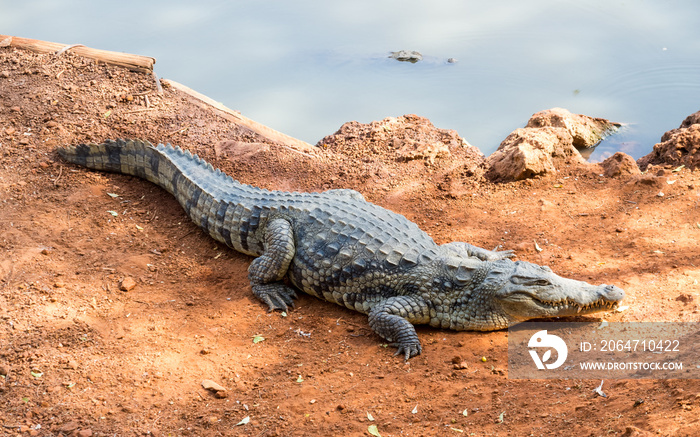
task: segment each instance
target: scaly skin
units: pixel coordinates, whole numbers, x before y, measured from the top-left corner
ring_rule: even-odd
[[[288,310],[297,294],[288,284],[307,293],[368,315],[371,329],[397,347],[406,360],[422,352],[413,324],[423,324],[456,330],[497,330],[532,318],[588,314],[615,308],[625,294],[620,288],[606,285],[597,286],[557,276],[548,268],[521,261],[511,262],[512,251],[495,252],[459,242],[440,245],[406,218],[364,200],[361,194],[352,190],[331,190],[321,193],[268,191],[239,183],[197,157],[169,145],[155,147],[141,140],[116,140],[99,144],[73,146],[57,150],[65,160],[90,168],[138,176],[153,182],[174,195],[193,221],[215,239],[240,252],[257,257],[250,265],[249,278],[253,293],[272,310]]]

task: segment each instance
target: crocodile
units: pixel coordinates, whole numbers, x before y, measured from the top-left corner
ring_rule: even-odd
[[[426,324],[445,329],[486,331],[503,329],[520,322],[535,318],[582,315],[614,309],[624,296],[624,291],[613,285],[594,285],[556,275],[550,268],[523,261],[513,261],[514,252],[483,249],[464,242],[455,242],[439,245],[415,224],[403,216],[369,202],[358,192],[350,189],[334,189],[323,192],[297,192],[271,191],[240,183],[197,156],[169,144],[153,146],[148,141],[119,139],[97,144],[81,144],[57,149],[66,161],[93,169],[137,176],[156,184],[175,196],[192,221],[216,240],[239,252],[256,257],[249,266],[248,275],[253,294],[272,311],[293,308],[297,290],[366,314],[372,330],[390,343],[407,360],[423,352],[414,324]]]

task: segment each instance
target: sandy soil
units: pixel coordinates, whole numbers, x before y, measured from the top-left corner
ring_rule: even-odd
[[[499,245],[516,250],[518,258],[550,266],[559,274],[596,283],[613,283],[627,290],[626,311],[602,315],[609,321],[699,321],[700,171],[654,168],[643,178],[603,179],[595,167],[567,169],[555,177],[508,184],[489,184],[473,173],[460,175],[460,156],[396,161],[389,146],[354,150],[326,148],[308,156],[281,147],[200,108],[187,96],[167,87],[160,96],[151,77],[64,54],[57,57],[1,48],[0,53],[0,435],[249,435],[253,436],[368,435],[373,424],[382,436],[699,435],[700,381],[681,380],[605,380],[606,399],[593,393],[600,380],[510,380],[507,374],[507,332],[452,332],[419,326],[423,354],[405,363],[370,330],[364,315],[303,295],[289,314],[269,313],[251,294],[246,275],[250,259],[217,244],[191,223],[174,199],[155,186],[131,177],[93,172],[61,162],[54,149],[58,145],[125,137],[180,144],[242,181],[271,189],[298,190],[356,188],[372,201],[409,217],[441,243],[458,240],[489,248]],[[228,390],[219,397],[201,385],[211,379]]]

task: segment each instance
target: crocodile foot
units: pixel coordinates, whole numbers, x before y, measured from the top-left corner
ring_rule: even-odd
[[[422,347],[420,343],[417,339],[414,341],[409,340],[402,343],[396,342],[389,345],[393,347],[397,347],[397,351],[393,354],[396,356],[403,354],[406,361],[410,360],[409,359],[422,353]]]
[[[268,312],[276,310],[287,311],[289,307],[294,308],[294,303],[293,299],[298,298],[295,290],[282,283],[271,283],[267,284],[253,284],[252,287],[254,295],[269,306]]]

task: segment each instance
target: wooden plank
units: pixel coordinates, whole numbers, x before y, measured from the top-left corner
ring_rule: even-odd
[[[303,141],[282,133],[271,128],[246,117],[237,112],[230,109],[220,103],[186,86],[174,81],[162,78],[162,82],[192,97],[202,105],[215,110],[220,115],[226,119],[234,123],[245,127],[255,132],[264,137],[282,145],[286,146],[294,151],[299,152],[312,157],[316,154],[317,149],[309,143]]]
[[[69,50],[75,54],[99,61],[143,72],[149,73],[153,71],[153,66],[156,62],[156,58],[124,53],[90,48],[79,44],[75,45],[70,45],[5,35],[0,35],[0,47],[16,47],[40,53],[55,53],[59,54]]]

